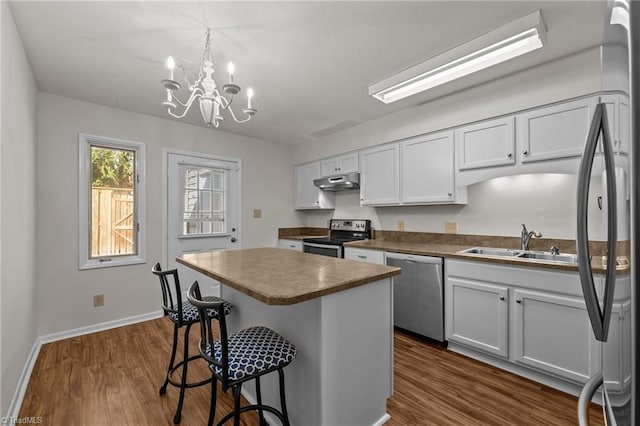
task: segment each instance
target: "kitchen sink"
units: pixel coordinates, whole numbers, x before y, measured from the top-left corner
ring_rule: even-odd
[[[555,254],[544,252],[526,251],[500,248],[474,247],[458,252],[462,254],[472,254],[489,256],[508,257],[516,259],[521,259],[558,262],[573,264],[577,264],[577,254]]]
[[[515,250],[498,248],[476,247],[460,251],[459,253],[470,254],[478,254],[482,255],[495,256],[512,257],[517,256],[520,252]]]
[[[539,260],[552,261],[577,264],[577,255],[573,254],[557,254],[534,252],[522,252],[516,255],[517,258]]]

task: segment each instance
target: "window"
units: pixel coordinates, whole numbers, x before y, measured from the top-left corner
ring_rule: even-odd
[[[144,144],[90,135],[79,134],[80,172],[79,177],[79,269],[86,269],[144,263],[144,164]]]
[[[186,165],[182,166],[183,185],[182,235],[186,236],[223,234],[227,232],[225,221],[226,212],[225,208],[227,169]]]

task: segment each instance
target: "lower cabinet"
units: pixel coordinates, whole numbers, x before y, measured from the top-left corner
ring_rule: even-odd
[[[344,258],[349,259],[362,261],[370,263],[379,264],[384,265],[384,251],[357,248],[345,246],[344,249]]]
[[[445,338],[456,347],[471,349],[470,354],[484,360],[496,359],[496,365],[511,366],[526,375],[527,371],[544,374],[550,377],[581,385],[602,368],[603,354],[607,381],[610,388],[622,390],[629,385],[631,360],[627,359],[629,338],[631,323],[630,317],[629,280],[620,279],[617,283],[608,342],[604,345],[593,336],[582,292],[578,273],[451,259],[445,259]]]
[[[600,369],[600,346],[595,343],[584,300],[579,298],[526,290],[513,289],[513,300],[514,352],[513,357],[514,361],[580,383],[585,382]]]
[[[500,286],[454,278],[447,279],[445,300],[446,306],[446,336],[448,340],[453,340],[500,357],[508,358],[508,287]]]

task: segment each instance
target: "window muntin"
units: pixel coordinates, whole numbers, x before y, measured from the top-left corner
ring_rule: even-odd
[[[86,269],[131,264],[144,263],[144,220],[145,216],[144,193],[144,144],[110,138],[80,134],[79,139],[80,168],[79,177],[79,269]]]
[[[227,233],[226,224],[227,170],[220,168],[187,165],[182,167],[183,187],[182,220],[182,236],[215,235]]]

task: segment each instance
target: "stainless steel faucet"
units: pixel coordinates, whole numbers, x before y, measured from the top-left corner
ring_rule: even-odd
[[[531,238],[534,237],[538,237],[536,238],[542,237],[542,234],[538,231],[532,230],[534,231],[528,231],[525,225],[526,224],[522,224],[521,241],[521,250],[528,250],[529,248],[529,243]]]

